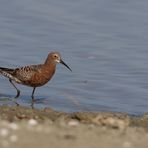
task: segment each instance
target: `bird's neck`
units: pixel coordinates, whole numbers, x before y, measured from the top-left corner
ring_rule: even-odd
[[[56,63],[52,60],[48,58],[47,58],[44,64],[45,67],[54,68],[52,69],[56,68]]]

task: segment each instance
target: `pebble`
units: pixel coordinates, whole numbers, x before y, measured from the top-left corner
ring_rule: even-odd
[[[31,126],[36,126],[38,124],[37,120],[33,119],[31,119],[28,121],[28,125]]]
[[[75,120],[72,120],[68,122],[68,125],[71,126],[78,126],[79,124],[79,122]]]
[[[8,136],[9,133],[8,129],[4,128],[1,128],[0,131],[0,136],[4,137]]]

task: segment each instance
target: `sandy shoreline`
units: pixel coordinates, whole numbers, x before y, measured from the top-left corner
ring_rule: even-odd
[[[81,148],[83,147],[88,148],[99,148],[97,147],[106,148],[108,147],[113,148],[119,147],[128,148],[137,148],[141,147],[148,148],[148,113],[140,117],[131,117],[126,114],[122,113],[100,112],[96,113],[84,112],[70,113],[58,112],[48,108],[41,110],[32,109],[25,107],[16,107],[0,106],[0,147],[23,148],[27,147],[28,148],[36,147],[37,148],[41,147],[44,148],[49,147],[56,148],[60,147],[61,148],[76,148],[74,147]]]

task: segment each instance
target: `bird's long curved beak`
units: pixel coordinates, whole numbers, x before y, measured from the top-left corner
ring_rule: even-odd
[[[72,71],[68,65],[62,60],[60,60],[60,63],[64,65],[66,67],[72,72]]]

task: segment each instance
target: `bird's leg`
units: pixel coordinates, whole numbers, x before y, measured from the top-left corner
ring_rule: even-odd
[[[34,109],[34,102],[32,100],[31,104],[31,108]]]
[[[14,97],[17,98],[20,96],[20,91],[14,84],[10,78],[9,80],[10,82],[14,87],[17,91],[17,95]]]
[[[36,101],[34,99],[34,94],[36,87],[33,87],[32,96],[31,94],[32,100],[32,102]]]

